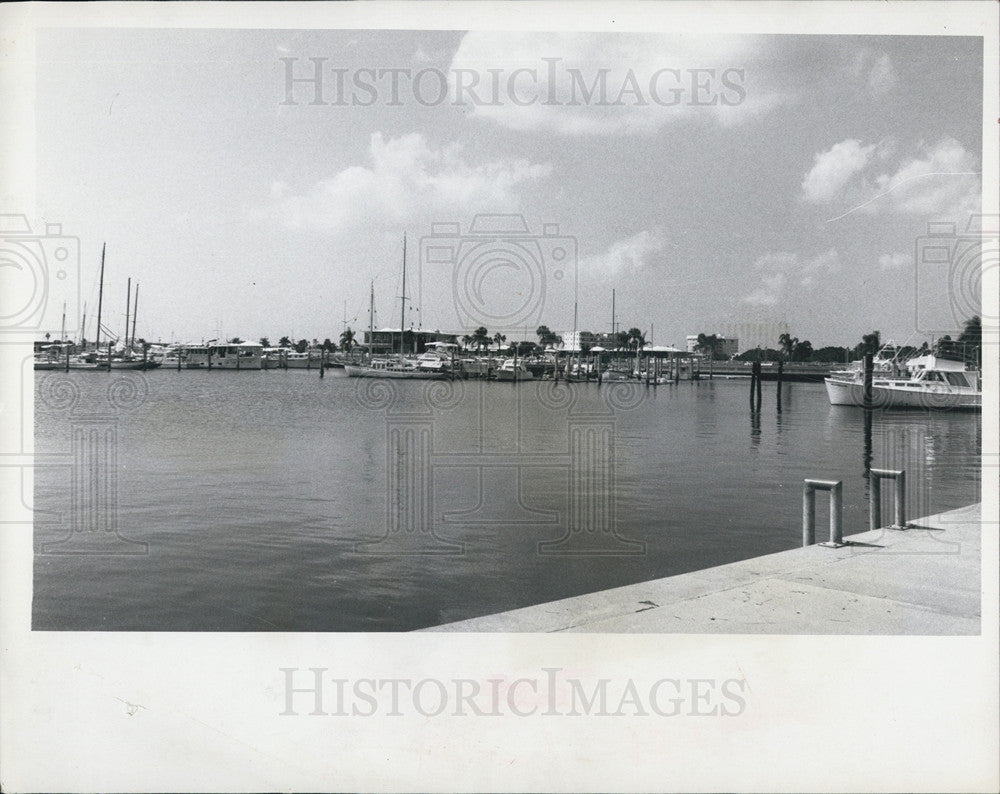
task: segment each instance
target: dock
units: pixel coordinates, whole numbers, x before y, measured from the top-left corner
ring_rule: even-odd
[[[845,537],[846,545],[836,548],[813,545],[706,569],[434,627],[426,631],[479,632],[690,633],[897,635],[979,635],[981,620],[981,503],[913,520],[911,529],[882,528]]]

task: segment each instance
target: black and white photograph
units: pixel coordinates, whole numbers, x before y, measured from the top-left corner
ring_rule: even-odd
[[[997,5],[989,3],[372,4],[22,4],[4,9],[0,67],[0,251],[3,391],[3,790],[338,790],[993,791],[997,785],[998,274]]]

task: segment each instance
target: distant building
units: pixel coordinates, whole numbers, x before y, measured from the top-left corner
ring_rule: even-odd
[[[739,354],[739,339],[734,337],[718,336],[719,341],[718,354],[728,359],[734,357]],[[698,335],[686,335],[686,349],[688,353],[697,353]]]
[[[562,349],[568,352],[575,352],[583,350],[588,350],[598,343],[597,337],[593,332],[587,331],[580,331],[578,332],[565,332],[561,335],[562,341]]]
[[[405,343],[407,353],[424,353],[429,342],[443,342],[457,344],[458,334],[433,331],[407,329]],[[400,353],[400,330],[392,328],[374,329],[372,340],[372,353],[377,354]],[[369,344],[369,332],[365,330],[363,336],[362,346],[367,349]]]
[[[779,345],[778,340],[781,335],[789,332],[789,327],[786,321],[763,317],[755,322],[751,320],[731,323],[727,326],[726,336],[740,339],[740,343],[738,352],[741,353],[758,348],[765,348],[777,349]]]

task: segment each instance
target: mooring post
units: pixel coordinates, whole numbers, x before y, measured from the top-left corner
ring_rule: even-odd
[[[69,366],[70,358],[69,347],[68,344],[65,348],[65,371],[69,373]]]
[[[830,492],[830,540],[819,544],[820,546],[836,548],[846,545],[843,541],[842,520],[843,497],[842,492],[842,481],[836,481],[812,479],[805,479],[803,491],[803,546],[812,545],[815,541],[815,491],[822,490]]]
[[[895,481],[894,501],[895,519],[894,523],[888,526],[889,529],[904,530],[910,528],[910,524],[906,521],[905,496],[905,485],[906,481],[905,470],[899,470],[877,469],[873,468],[870,472],[870,529],[874,530],[880,528],[882,524],[881,509],[881,479],[891,479]]]
[[[870,410],[872,406],[873,390],[872,386],[873,376],[873,355],[867,352],[864,357],[864,366],[863,395],[864,407]]]
[[[324,375],[327,351],[325,349],[321,350],[320,363],[320,368],[319,375],[320,379],[324,379]]]
[[[110,372],[112,367],[111,368],[112,348],[112,343],[108,342],[107,357],[108,358],[107,365],[107,371]]]
[[[777,412],[780,413],[782,409],[782,396],[781,394],[783,378],[783,361],[779,360],[777,366],[777,390],[776,394],[777,404]]]
[[[761,395],[763,390],[761,384],[762,379],[761,374],[760,363],[758,360],[757,365],[757,410],[760,410]]]
[[[750,390],[749,398],[750,404],[750,410],[754,411],[754,397],[756,385],[757,373],[757,369],[758,365],[757,362],[753,362],[751,367]]]

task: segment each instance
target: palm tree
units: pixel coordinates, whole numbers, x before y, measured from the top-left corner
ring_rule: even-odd
[[[481,326],[474,331],[473,336],[473,340],[481,351],[484,346],[488,346],[490,339],[488,331],[485,327]]]
[[[461,336],[461,340],[463,344],[463,347],[467,349],[473,344],[475,340],[473,336],[469,334]]]
[[[291,339],[287,336],[282,336],[279,341],[279,347],[288,348],[293,346]]]
[[[507,337],[498,331],[493,335],[493,341],[497,344],[498,352],[501,347],[504,341],[506,341]]]
[[[626,339],[627,346],[634,346],[638,352],[638,350],[645,346],[646,342],[644,334],[640,329],[633,327],[627,332]]]
[[[557,344],[561,341],[560,337],[549,329],[547,325],[540,325],[536,330],[537,337],[538,335],[540,347],[545,348]]]
[[[265,348],[267,348],[271,347],[268,337],[261,337],[259,341],[261,346]]]
[[[781,334],[778,339],[779,345],[785,356],[788,360],[792,359],[794,351],[799,339],[791,337],[789,333],[786,332]]]
[[[355,343],[355,335],[352,329],[348,327],[341,334],[339,340],[341,349],[349,354]]]

